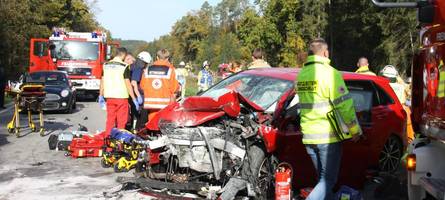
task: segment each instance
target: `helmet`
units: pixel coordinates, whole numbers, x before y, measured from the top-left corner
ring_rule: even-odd
[[[380,72],[382,76],[389,78],[396,78],[398,76],[398,72],[394,66],[390,65],[386,65],[381,71],[382,72]]]
[[[185,63],[186,62],[182,61],[178,64],[181,66],[185,66]]]
[[[210,65],[209,62],[210,61],[205,60],[207,61],[204,61],[202,66],[203,68]]]
[[[150,63],[152,62],[152,58],[150,54],[148,52],[144,51],[140,52],[137,56],[137,58],[138,58],[145,62],[146,63]]]

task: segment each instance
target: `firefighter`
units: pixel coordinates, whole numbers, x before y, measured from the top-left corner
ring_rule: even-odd
[[[399,100],[402,105],[405,105],[406,101],[406,97],[405,93],[406,85],[402,78],[399,75],[397,70],[394,66],[390,65],[386,65],[380,72],[381,75],[386,78],[390,81],[390,85],[396,94]]]
[[[341,73],[330,65],[328,46],[323,39],[319,38],[312,41],[309,45],[309,56],[303,68],[298,75],[296,81],[296,91],[299,96],[300,104],[301,130],[303,134],[303,143],[305,146],[308,154],[311,158],[318,173],[318,182],[306,200],[315,200],[332,199],[332,190],[337,180],[341,159],[342,140],[350,139],[356,142],[361,134],[361,130],[356,117],[352,99],[350,97]],[[345,132],[336,131],[340,124],[348,130]],[[337,117],[333,120],[327,116],[333,112],[337,113]]]
[[[203,91],[207,90],[213,83],[213,77],[211,71],[209,70],[210,66],[209,62],[208,61],[204,61],[202,66],[202,70],[198,73],[198,87],[200,92]]]
[[[252,53],[252,58],[253,62],[248,65],[248,69],[263,68],[268,68],[272,67],[264,60],[264,55],[263,51],[259,48],[256,48]]]
[[[356,73],[369,75],[373,75],[376,76],[376,74],[369,69],[369,65],[368,60],[366,57],[360,57],[357,63],[357,65],[358,69],[354,72]]]
[[[165,107],[172,102],[176,101],[176,95],[179,90],[179,84],[176,78],[175,67],[169,62],[170,52],[166,49],[162,49],[157,52],[157,59],[152,65],[145,69],[140,85],[144,93],[144,109],[148,111],[148,122],[155,116],[157,112]],[[141,121],[146,119],[147,113],[141,113]]]
[[[407,85],[399,75],[398,71],[395,67],[391,65],[387,65],[382,69],[380,73],[383,77],[387,78],[390,82],[390,85],[396,94],[405,111],[407,114],[407,123],[406,134],[408,141],[412,141],[414,139],[415,135],[412,125],[411,116],[410,117],[411,111],[410,107],[406,105],[407,97],[407,90],[408,86]]]
[[[186,77],[188,76],[188,72],[186,68],[185,67],[186,65],[184,61],[182,61],[179,63],[179,67],[176,70],[176,78],[178,81],[180,85],[181,97],[181,99],[184,99],[185,95],[186,87]]]
[[[130,69],[131,79],[130,77],[131,84],[134,92],[135,98],[136,96],[138,106],[136,108],[136,105],[132,102],[130,102],[131,108],[131,123],[132,121],[131,129],[133,129],[133,131],[137,130],[143,127],[145,125],[144,124],[140,122],[140,115],[141,117],[139,110],[135,109],[138,107],[141,108],[143,101],[144,98],[143,91],[140,86],[141,78],[142,80],[143,70],[152,62],[152,58],[151,56],[148,52],[144,51],[143,51],[138,54],[136,59],[134,63],[131,65]],[[146,113],[148,112],[143,112]]]
[[[126,125],[128,118],[123,116],[129,116],[128,99],[129,95],[134,103],[137,104],[136,98],[134,97],[130,81],[130,73],[128,65],[124,61],[127,56],[127,50],[124,48],[117,48],[117,55],[110,61],[104,64],[103,69],[103,75],[101,80],[99,102],[103,107],[106,103],[107,116],[106,123],[106,133],[109,134],[112,128],[116,127],[120,129],[124,129]]]

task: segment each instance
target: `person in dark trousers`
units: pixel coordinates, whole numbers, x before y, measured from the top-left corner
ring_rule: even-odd
[[[130,81],[131,79],[131,84],[133,88],[134,94],[137,99],[137,104],[138,102],[140,109],[144,102],[144,95],[143,91],[140,86],[140,83],[143,75],[143,71],[148,65],[152,63],[152,57],[147,51],[143,51],[138,54],[135,62],[131,66],[130,70],[131,76]],[[148,110],[144,109],[141,109],[140,112],[135,110],[135,107],[132,103],[132,110],[131,108],[132,116],[132,130],[138,130],[144,127],[145,124],[148,120]]]
[[[6,77],[4,68],[0,66],[0,109],[5,109],[4,103],[5,93]]]

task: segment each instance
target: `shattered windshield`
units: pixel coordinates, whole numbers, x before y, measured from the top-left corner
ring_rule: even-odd
[[[55,49],[51,52],[57,59],[64,60],[97,60],[99,55],[99,43],[95,42],[77,41],[54,41],[51,43],[55,45]]]
[[[203,93],[201,96],[205,96],[215,98],[215,99],[224,94],[232,90],[236,91],[256,104],[260,106],[264,109],[268,108],[274,103],[287,91],[293,87],[293,82],[291,81],[262,76],[246,74],[237,74],[219,82],[219,83]]]

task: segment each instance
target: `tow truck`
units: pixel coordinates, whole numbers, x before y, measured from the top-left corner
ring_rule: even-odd
[[[98,96],[100,84],[100,79],[102,75],[103,65],[105,61],[110,59],[112,46],[118,46],[118,43],[107,43],[107,34],[99,31],[89,32],[67,32],[62,28],[54,28],[52,34],[48,39],[38,38],[31,39],[30,46],[30,57],[29,72],[53,70],[59,70],[67,72],[76,90],[78,95],[89,95]]]
[[[376,6],[386,8],[417,8],[420,31],[420,47],[413,56],[412,79],[412,111],[412,122],[415,132],[419,134],[409,146],[406,165],[408,174],[407,179],[408,195],[410,200],[432,199],[445,200],[445,68],[444,64],[445,56],[445,0],[434,0],[411,2],[380,2],[377,0],[372,0]]]

